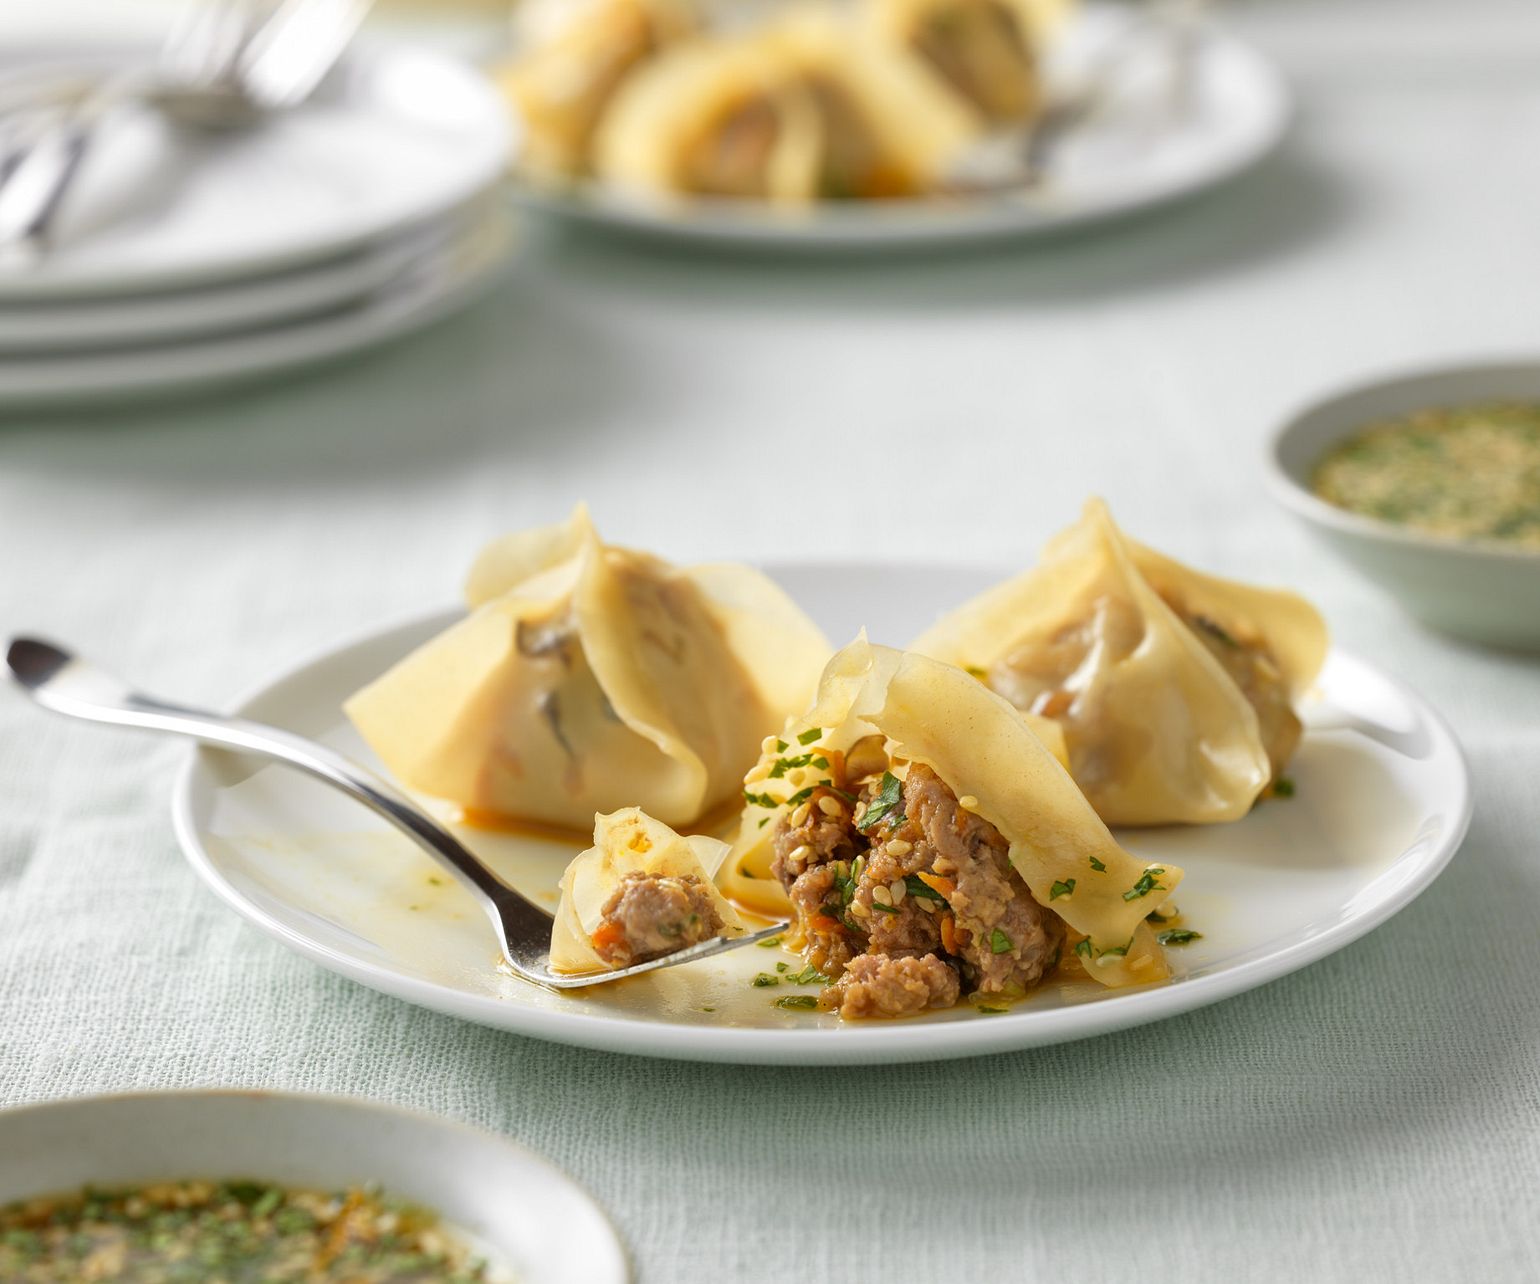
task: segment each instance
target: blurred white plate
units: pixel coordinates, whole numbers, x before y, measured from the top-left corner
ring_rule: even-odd
[[[489,216],[481,201],[471,207],[355,251],[282,272],[179,290],[24,302],[0,302],[0,356],[78,353],[115,346],[136,347],[192,336],[203,338],[262,327],[356,304],[402,277],[416,264],[443,252]]]
[[[749,247],[835,250],[978,241],[1055,231],[1129,213],[1183,197],[1220,183],[1259,162],[1282,138],[1292,109],[1287,86],[1274,66],[1249,46],[1222,32],[1208,31],[1195,46],[1189,108],[1174,118],[1163,117],[1163,83],[1147,58],[1135,58],[1120,66],[1111,87],[1109,108],[1055,151],[1050,181],[1037,188],[978,195],[883,201],[824,202],[809,208],[782,209],[757,201],[702,198],[650,201],[590,183],[560,191],[520,178],[513,183],[514,198],[529,208],[599,226],[678,239]],[[1078,66],[1116,39],[1129,18],[1125,6],[1090,5],[1079,14],[1060,56]]]
[[[104,124],[57,225],[54,251],[32,265],[0,268],[0,301],[162,290],[276,271],[343,252],[437,219],[495,185],[506,162],[511,134],[506,103],[479,73],[444,56],[417,50],[359,48],[303,107],[270,119],[252,131],[216,136],[175,129],[150,112],[125,109]],[[6,76],[38,76],[43,68],[102,65],[101,48],[73,53],[12,48],[0,53],[0,91]],[[152,50],[120,47],[110,59],[118,66],[149,60]]]
[[[482,912],[403,837],[375,822],[348,799],[292,772],[205,750],[195,754],[175,789],[174,818],[180,841],[195,869],[224,900],[261,929],[323,966],[386,993],[468,1020],[579,1046],[683,1059],[816,1065],[940,1059],[1057,1043],[1158,1020],[1247,991],[1344,947],[1409,903],[1431,882],[1458,846],[1470,817],[1468,777],[1459,748],[1443,722],[1417,697],[1360,660],[1334,651],[1306,714],[1308,732],[1290,771],[1298,786],[1295,798],[1265,803],[1239,824],[1122,832],[1121,839],[1142,858],[1180,863],[1188,873],[1176,900],[1201,941],[1169,951],[1176,975],[1169,983],[1115,992],[1088,981],[1047,985],[1004,1015],[980,1014],[968,1007],[900,1021],[841,1024],[837,1018],[773,1006],[790,987],[755,988],[750,979],[785,956],[758,946],[590,991],[550,994],[502,973]],[[904,642],[952,606],[1000,577],[973,569],[924,566],[802,564],[767,568],[837,641],[866,624],[876,640]],[[343,699],[453,619],[448,613],[367,635],[300,666],[239,704],[237,712],[318,738],[379,768],[339,710]],[[522,890],[554,907],[557,877],[577,847],[546,839],[460,829],[467,843]]]
[[[589,1196],[554,1166],[502,1137],[447,1120],[355,1098],[211,1090],[143,1093],[78,1098],[0,1110],[0,1205],[33,1196],[69,1194],[87,1185],[108,1188],[193,1179],[252,1179],[298,1188],[333,1190],[377,1183],[386,1194],[430,1209],[519,1284],[622,1284],[630,1277],[623,1250],[605,1216]]]
[[[96,352],[0,355],[0,406],[42,406],[96,402],[252,378],[323,361],[382,343],[425,326],[466,305],[496,282],[513,238],[505,211],[497,210],[468,233],[411,262],[391,280],[359,301],[256,329],[142,347],[116,347]]]

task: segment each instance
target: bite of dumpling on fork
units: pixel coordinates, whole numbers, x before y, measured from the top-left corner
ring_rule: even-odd
[[[1276,785],[1301,732],[1294,708],[1321,667],[1327,638],[1319,617],[1301,598],[1204,576],[1127,539],[1096,500],[1077,524],[1050,544],[1040,565],[943,618],[904,652],[859,638],[833,654],[815,625],[769,579],[744,567],[681,568],[602,542],[581,508],[568,522],[505,539],[484,553],[470,579],[471,614],[350,700],[347,712],[393,772],[408,785],[456,801],[473,814],[576,826],[594,817],[593,845],[571,862],[562,879],[549,956],[553,972],[595,979],[764,936],[783,919],[782,945],[805,958],[800,978],[825,984],[803,1003],[854,1020],[1020,1000],[1047,982],[1092,981],[1108,988],[1160,983],[1172,974],[1156,925],[1170,921],[1183,869],[1135,857],[1108,826],[1235,821]],[[707,829],[729,797],[738,801],[731,827]]]

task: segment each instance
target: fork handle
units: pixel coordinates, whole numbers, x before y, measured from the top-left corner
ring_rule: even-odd
[[[0,199],[0,248],[39,246],[45,241],[88,151],[95,131],[96,116],[79,111],[70,114],[58,128],[58,140],[51,146],[39,144],[20,160],[8,177]]]

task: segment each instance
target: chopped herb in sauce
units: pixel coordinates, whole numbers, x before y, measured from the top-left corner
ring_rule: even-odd
[[[775,968],[778,973],[785,973],[789,968],[789,964],[783,961],[775,963]]]
[[[807,730],[801,733],[797,736],[798,743],[805,747],[815,742],[821,738],[824,733],[824,728],[814,727]]]
[[[1283,798],[1292,798],[1296,792],[1296,787],[1294,782],[1290,777],[1280,776],[1272,783],[1271,792],[1274,797]]]
[[[1170,929],[1157,934],[1157,940],[1163,946],[1181,946],[1202,938],[1199,932],[1186,929]]]
[[[788,743],[783,740],[777,739],[775,743],[776,752],[783,755],[789,747]]]
[[[434,1214],[361,1190],[330,1193],[292,1189],[242,1179],[223,1183],[200,1181],[166,1183],[115,1191],[87,1190],[75,1195],[30,1200],[0,1208],[0,1280],[45,1284],[74,1284],[88,1280],[118,1280],[144,1284],[204,1284],[208,1281],[302,1281],[313,1284],[476,1284],[488,1278],[485,1267],[441,1228]]]
[[[1094,856],[1089,856],[1089,862],[1094,872],[1105,872],[1106,868],[1105,863]]]
[[[1073,953],[1080,958],[1092,958],[1093,948],[1089,937],[1081,939],[1074,947]]]
[[[1005,1014],[1009,1010],[1001,1007],[987,1006],[980,1004],[975,1004],[975,1010],[980,1013],[986,1015]]]
[[[782,935],[777,935],[766,939],[757,943],[760,948],[775,948],[780,946],[784,939]]]
[[[764,808],[774,808],[779,805],[778,801],[768,793],[755,793],[745,789],[743,795],[747,803]]]
[[[812,1010],[817,1008],[818,1000],[816,996],[810,995],[785,995],[774,1000],[774,1006],[785,1009],[793,1009]]]
[[[1050,901],[1069,896],[1074,892],[1076,881],[1074,878],[1055,882],[1050,886]]]
[[[1494,541],[1540,551],[1540,403],[1490,403],[1422,410],[1397,420],[1371,425],[1331,450],[1316,467],[1311,487],[1319,497],[1347,511],[1451,539]]]
[[[991,949],[994,954],[1001,954],[1010,951],[1013,947],[1013,941],[1007,934],[998,928],[994,928],[991,933],[989,940]]]
[[[809,963],[799,972],[791,974],[785,978],[788,983],[802,985],[817,983],[826,985],[830,983],[831,978]]]
[[[780,985],[780,977],[770,973],[760,972],[751,980],[751,985],[757,988],[763,988]]]
[[[864,833],[891,816],[894,824],[899,823],[903,818],[901,813],[895,814],[902,797],[902,783],[890,772],[884,772],[878,792],[869,805],[866,812],[856,827]]]

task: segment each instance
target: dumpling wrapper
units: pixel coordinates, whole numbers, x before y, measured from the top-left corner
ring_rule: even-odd
[[[603,908],[625,876],[632,873],[677,878],[695,876],[705,888],[724,926],[718,936],[741,936],[747,930],[737,912],[716,887],[713,878],[729,850],[728,844],[707,836],[685,837],[633,806],[594,818],[594,845],[573,859],[560,881],[561,896],[553,925],[550,959],[554,971],[577,973],[612,970],[595,951],[590,939],[600,925]]]
[[[1091,500],[1078,523],[1049,542],[1040,564],[951,612],[912,644],[915,650],[978,672],[1021,707],[1030,704],[1037,690],[1021,675],[1036,665],[1050,669],[1068,631],[1089,629],[1090,647],[1081,658],[1079,642],[1069,653],[1073,669],[1058,685],[1073,698],[1069,708],[1055,716],[1065,730],[1073,773],[1100,815],[1111,825],[1230,822],[1245,815],[1274,775],[1255,709],[1231,675],[1167,600],[1220,626],[1226,637],[1266,647],[1293,702],[1306,692],[1320,671],[1328,646],[1326,626],[1314,608],[1293,593],[1249,586],[1199,573],[1125,537],[1101,500]]]
[[[586,171],[593,133],[611,99],[625,79],[661,49],[699,29],[699,18],[686,0],[551,0],[521,6],[517,27],[523,52],[498,75],[501,85],[518,110],[523,128],[519,163],[527,172],[552,177],[572,176]]]
[[[1184,872],[1176,866],[1147,864],[1121,848],[1066,771],[1017,710],[965,671],[925,656],[870,644],[863,636],[834,655],[825,669],[812,708],[788,723],[780,738],[790,747],[799,745],[798,736],[821,728],[816,749],[845,751],[865,735],[882,734],[893,757],[930,766],[958,797],[973,796],[969,809],[995,826],[1009,844],[1009,858],[1038,903],[1049,908],[1091,944],[1082,956],[1088,974],[1110,987],[1163,979],[1169,974],[1163,953],[1144,919],[1179,884]],[[744,782],[747,792],[777,798],[775,807],[749,802],[735,847],[717,877],[727,895],[752,906],[775,907],[780,887],[771,874],[771,839],[789,796],[823,778],[813,763],[772,779],[770,769],[780,750],[766,752]],[[1073,892],[1054,896],[1054,887],[1073,880]]]
[[[649,555],[603,544],[582,507],[566,522],[501,539],[481,553],[466,586],[471,613],[347,700],[346,713],[393,774],[410,788],[458,803],[476,818],[512,818],[587,830],[595,813],[635,804],[668,824],[686,825],[733,795],[764,737],[808,699],[831,648],[818,629],[778,586],[757,571],[736,564],[679,569]]]
[[[953,158],[980,135],[981,123],[963,104],[941,90],[915,61],[898,56],[856,26],[820,9],[793,8],[753,35],[695,39],[673,47],[628,81],[603,119],[595,138],[596,174],[620,188],[651,196],[682,193],[753,197],[784,204],[805,204],[830,196],[893,196],[928,190],[940,180]],[[738,158],[726,169],[701,162],[718,144]],[[855,190],[827,191],[834,175]],[[733,135],[732,147],[718,141],[729,130]]]

